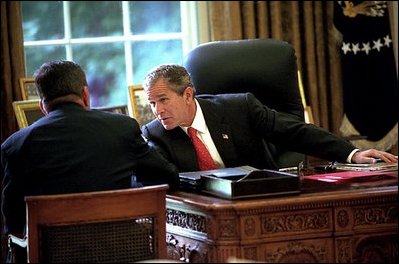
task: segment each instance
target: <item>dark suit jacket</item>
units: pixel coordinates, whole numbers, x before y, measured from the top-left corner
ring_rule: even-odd
[[[145,184],[169,183],[172,190],[178,183],[177,168],[168,162],[144,141],[138,123],[133,119],[125,115],[96,110],[88,111],[75,103],[67,103],[62,105],[30,126],[17,132],[7,139],[1,146],[2,164],[4,171],[2,208],[6,222],[7,232],[22,232],[21,228],[25,225],[25,207],[24,196],[29,195],[67,193],[126,188],[131,186],[131,175],[136,175],[137,179]]]
[[[264,168],[275,169],[273,159],[264,143],[268,141],[290,150],[330,160],[345,161],[351,151],[355,149],[353,145],[325,130],[315,126],[298,121],[286,114],[277,112],[266,107],[250,93],[242,94],[206,95],[197,96],[198,101],[202,108],[205,120],[215,144],[226,167],[248,165],[258,168]],[[157,119],[143,127],[143,135],[149,139],[151,143],[158,147],[166,157],[178,167],[181,172],[199,170],[196,161],[196,154],[189,138],[180,127],[167,131]]]

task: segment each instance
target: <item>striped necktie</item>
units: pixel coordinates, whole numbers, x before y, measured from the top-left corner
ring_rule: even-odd
[[[197,136],[197,130],[191,127],[188,128],[188,133],[194,146],[197,156],[198,163],[200,170],[208,170],[217,169],[218,167],[214,161],[213,160],[208,150],[205,145]]]

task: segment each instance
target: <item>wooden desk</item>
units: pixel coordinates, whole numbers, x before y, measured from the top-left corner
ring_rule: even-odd
[[[398,233],[398,187],[396,178],[396,185],[390,186],[353,188],[339,188],[335,190],[306,192],[294,196],[274,197],[233,201],[193,193],[177,192],[167,195],[167,234],[168,258],[190,262],[226,262],[229,256],[266,262],[302,262],[319,262],[323,263],[342,262],[398,262],[398,243],[396,242]]]

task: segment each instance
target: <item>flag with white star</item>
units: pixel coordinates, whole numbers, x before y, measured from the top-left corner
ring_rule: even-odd
[[[344,111],[344,117],[340,128],[342,135],[347,136],[361,135],[366,136],[367,140],[352,141],[358,148],[375,148],[388,151],[397,142],[398,120],[398,86],[396,69],[390,25],[389,14],[387,7],[387,1],[334,1],[334,27],[342,34],[341,53],[342,76]]]

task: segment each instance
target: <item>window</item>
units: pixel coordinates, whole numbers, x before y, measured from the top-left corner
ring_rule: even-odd
[[[24,41],[26,68],[26,76],[32,76],[34,72],[43,62],[55,59],[73,60],[82,66],[86,72],[91,94],[91,106],[96,107],[128,104],[128,85],[141,84],[146,72],[156,65],[163,63],[173,63],[182,64],[183,57],[186,52],[198,44],[196,3],[192,1],[22,1]]]

